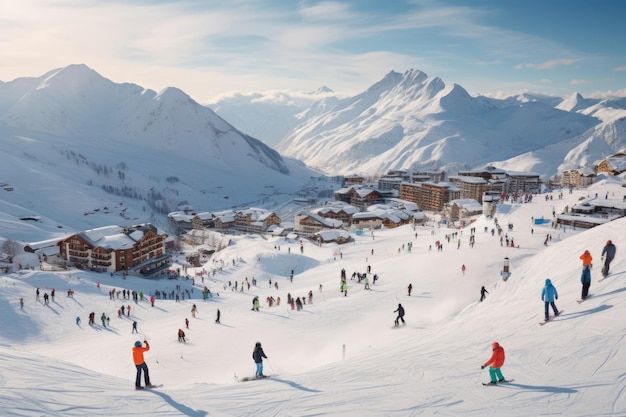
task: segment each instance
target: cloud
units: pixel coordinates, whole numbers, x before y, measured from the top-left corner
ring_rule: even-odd
[[[590,83],[590,81],[589,80],[579,79],[574,79],[570,80],[570,85],[585,85]]]
[[[618,66],[613,69],[614,72],[622,72],[626,71],[626,66]]]
[[[515,66],[515,69],[522,69],[526,68],[537,69],[552,69],[563,66],[568,66],[573,64],[579,60],[576,59],[555,59],[537,63],[529,63],[519,64]]]
[[[347,20],[356,17],[355,13],[351,11],[348,5],[338,2],[325,1],[309,6],[301,2],[298,12],[305,20],[314,21],[341,20]]]

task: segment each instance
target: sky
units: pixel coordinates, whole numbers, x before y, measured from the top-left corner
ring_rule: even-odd
[[[80,0],[26,0],[19,2],[5,2],[0,8],[0,81],[8,81],[25,76],[39,76],[50,70],[72,64],[84,63],[115,82],[131,82],[158,91],[169,86],[178,87],[203,104],[229,92],[280,90],[311,91],[325,85],[341,94],[353,95],[365,90],[391,70],[401,72],[413,68],[441,78],[448,84],[458,83],[474,95],[504,96],[528,91],[566,96],[578,91],[586,96],[626,95],[626,29],[622,23],[626,4],[618,0],[583,1],[569,0],[515,2],[490,0],[465,1],[403,0],[304,1],[236,0],[230,1],[180,0],[86,1]]]
[[[366,417],[459,416],[626,416],[626,388],[623,319],[626,309],[623,254],[625,218],[588,230],[552,229],[549,222],[536,225],[532,219],[552,219],[552,210],[559,212],[589,196],[621,203],[623,179],[603,179],[586,190],[535,196],[531,203],[500,203],[495,216],[518,247],[502,247],[492,219],[479,216],[448,243],[446,236],[454,230],[431,223],[413,229],[412,225],[353,235],[352,243],[316,245],[296,239],[239,235],[200,268],[187,269],[192,280],[150,280],[74,270],[54,272],[39,270],[36,258],[21,254],[16,261],[35,268],[0,275],[0,406],[5,416],[277,416],[362,416]],[[131,349],[135,341],[147,340],[152,348],[144,354],[152,383],[163,385],[151,391],[135,391]],[[513,382],[495,387],[482,387],[490,375],[480,367],[489,359],[493,341],[505,348],[506,359],[501,373]],[[191,291],[192,299],[131,302],[109,291],[176,292]],[[551,279],[558,291],[557,307],[563,312],[558,318],[541,327],[544,305],[540,296],[546,277]],[[587,248],[593,256],[591,296],[580,305],[580,254]],[[256,372],[251,354],[256,341],[261,342],[267,357],[263,372],[271,377],[260,381],[238,382]],[[599,275],[601,251],[608,238],[614,241],[618,251],[607,279]],[[297,312],[286,305],[287,293],[300,298],[311,292],[314,299]],[[349,276],[354,272],[365,273],[370,266],[370,290]],[[398,303],[404,305],[406,326],[393,327]],[[338,289],[341,268],[347,270],[348,296]],[[258,283],[234,292],[228,284],[253,279]],[[510,260],[510,275],[505,282],[500,275],[505,257]],[[253,296],[260,296],[261,306],[257,313],[250,310]],[[204,284],[214,296],[204,302],[199,296]],[[46,306],[41,298],[54,287],[56,295]],[[131,306],[130,316],[117,316],[121,305]],[[186,332],[186,343],[178,343],[177,332],[181,328]],[[438,240],[444,242],[442,251],[427,249]],[[469,247],[470,227],[475,228],[475,246]],[[95,311],[96,323],[89,327],[86,315]],[[489,292],[484,302],[478,302],[482,285]],[[270,307],[265,300],[281,297],[280,305]],[[103,312],[111,319],[105,328],[99,319]],[[183,255],[174,258],[175,268],[182,265]],[[195,319],[190,313],[194,303],[199,308]],[[131,333],[133,320],[138,322],[138,333]],[[217,272],[201,279],[201,270]],[[59,222],[72,222],[69,211]],[[543,243],[548,234],[552,237],[546,247]],[[220,309],[220,324],[213,323]],[[381,278],[373,284],[372,273]]]

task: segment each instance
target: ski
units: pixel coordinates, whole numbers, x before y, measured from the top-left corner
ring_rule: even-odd
[[[550,321],[555,317],[554,315],[550,315],[548,319],[538,323],[542,326],[545,324]],[[564,311],[565,310],[562,310],[558,312],[560,316]]]
[[[264,375],[260,376],[248,377],[239,378],[238,381],[239,382],[244,382],[258,380],[265,379],[271,377],[268,375]]]
[[[158,384],[160,385],[149,385],[144,387],[144,386],[135,387],[135,390],[143,390],[148,389],[159,388],[163,386],[163,384]]]
[[[487,382],[489,383],[482,383],[483,386],[495,386],[499,384],[509,383],[514,381],[514,379],[512,379],[508,380],[500,381],[496,383]]]

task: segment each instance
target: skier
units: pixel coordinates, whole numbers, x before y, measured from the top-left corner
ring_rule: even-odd
[[[181,329],[179,329],[178,334],[178,339],[179,343],[181,342],[185,343],[186,342],[185,338],[185,334],[183,330]]]
[[[140,341],[136,341],[133,348],[132,347],[133,360],[137,370],[135,385],[135,389],[138,390],[142,389],[140,382],[141,378],[141,374],[143,370],[144,375],[145,387],[150,388],[154,386],[150,382],[148,368],[145,362],[143,354],[150,349],[149,343],[144,339],[145,348]]]
[[[497,341],[492,344],[492,354],[489,360],[480,367],[483,369],[489,365],[489,372],[491,380],[490,384],[494,385],[500,382],[504,382],[506,381],[500,369],[503,365],[505,360],[505,354],[504,350]]]
[[[613,244],[611,240],[608,240],[605,245],[602,252],[602,257],[604,260],[604,265],[602,271],[603,276],[605,277],[609,274],[609,270],[610,264],[615,257],[616,249],[615,245]]]
[[[221,313],[219,309],[217,309],[216,318],[215,323],[220,324],[220,319]]]
[[[403,324],[405,324],[404,315],[405,315],[405,311],[402,305],[400,304],[398,304],[398,308],[393,312],[396,313],[397,311],[398,315],[397,318],[395,320],[395,326],[399,326],[399,321],[401,320]]]
[[[255,296],[253,300],[253,306],[252,310],[255,311],[259,311],[259,309],[260,303],[258,297]]]
[[[24,305],[24,300],[23,298],[24,297],[20,298],[20,309],[23,309]]]
[[[483,285],[481,289],[481,293],[480,302],[482,302],[486,297],[486,295],[484,294],[488,294],[488,291],[486,290],[484,286]]]
[[[188,330],[189,328],[189,322],[188,318],[185,318],[185,325]]]
[[[590,271],[591,267],[592,257],[589,251],[585,249],[585,252],[579,257],[582,261],[583,265],[581,277],[582,288],[581,299],[584,300],[588,295],[589,288],[591,283],[591,278]]]
[[[76,320],[76,325],[79,326],[80,326],[80,324],[81,320],[79,316],[77,316],[75,322]]]
[[[545,316],[545,320],[548,321],[549,319],[549,306],[552,306],[554,313],[555,317],[559,315],[559,312],[555,304],[555,300],[558,299],[558,293],[556,289],[549,278],[545,280],[545,285],[542,291],[541,296],[542,301],[544,301],[545,309],[544,307]]]
[[[256,378],[262,378],[266,376],[263,373],[263,364],[262,362],[263,358],[267,358],[263,350],[260,342],[256,342],[252,357],[256,365]]]
[[[137,323],[138,322],[134,321],[133,320],[132,329],[131,333],[138,333],[137,324]]]
[[[412,286],[411,282],[408,286],[408,296],[411,296]]]
[[[196,305],[194,303],[191,310],[192,318],[195,318],[196,317],[197,309]]]

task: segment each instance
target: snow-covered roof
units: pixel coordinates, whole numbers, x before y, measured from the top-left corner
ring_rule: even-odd
[[[329,230],[330,229],[325,229],[315,233],[315,236],[319,236],[324,242],[335,241],[340,238],[349,239],[351,235],[347,231],[339,229],[335,229]]]
[[[450,200],[450,205],[455,204],[463,209],[464,209],[471,212],[482,211],[482,205],[477,201],[473,199],[456,199],[451,201]]]

